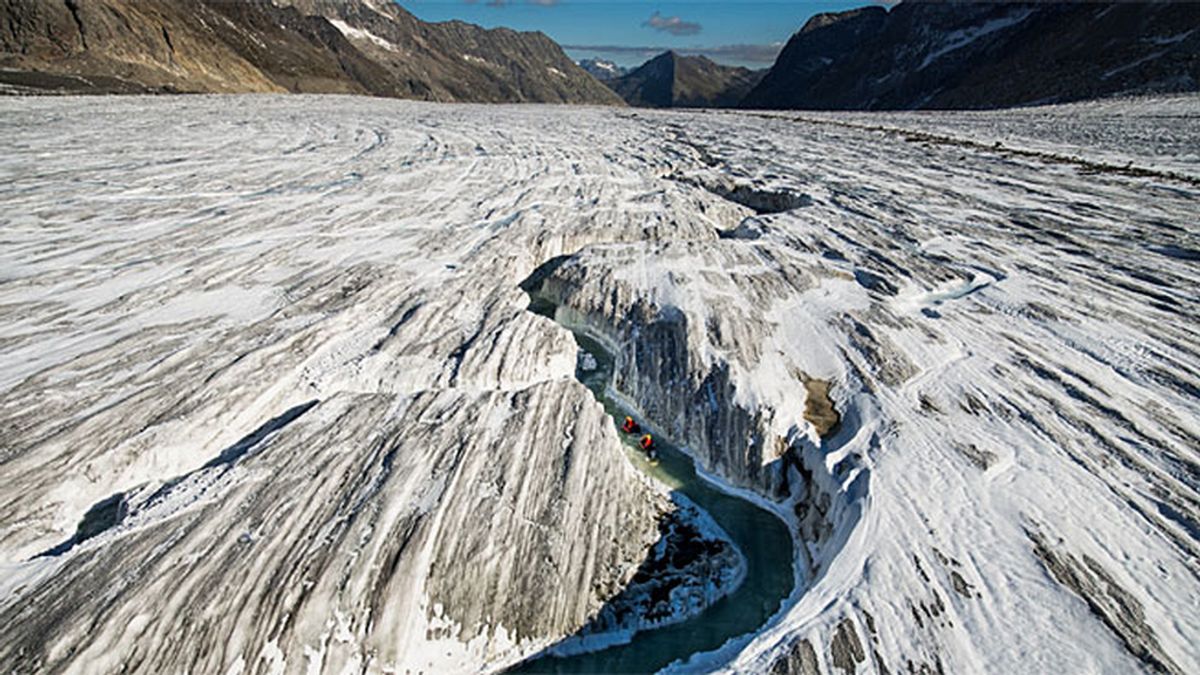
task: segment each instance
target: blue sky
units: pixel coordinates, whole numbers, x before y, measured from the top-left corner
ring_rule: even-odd
[[[659,2],[648,0],[399,0],[400,4],[425,21],[462,20],[488,27],[505,26],[519,30],[541,30],[566,48],[571,58],[603,57],[631,67],[668,48],[702,53],[721,63],[759,68],[769,67],[778,48],[816,12],[838,11],[868,4],[867,0],[847,1],[797,1],[729,0],[722,2]]]

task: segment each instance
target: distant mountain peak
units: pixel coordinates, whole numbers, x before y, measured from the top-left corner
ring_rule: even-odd
[[[754,71],[744,68],[720,65],[703,56],[685,56],[674,50],[667,50],[655,56],[638,68],[623,77],[607,82],[628,104],[647,107],[731,107],[736,105],[762,75],[764,71]]]
[[[593,76],[602,81],[613,79],[627,74],[629,70],[619,65],[612,61],[597,58],[578,60],[578,65],[584,70]]]

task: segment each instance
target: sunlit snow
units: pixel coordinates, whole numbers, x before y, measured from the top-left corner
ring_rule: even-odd
[[[629,465],[606,414],[575,378],[576,346],[565,328],[531,312],[519,284],[550,259],[567,256],[549,279],[565,313],[621,351],[678,375],[618,378],[616,393],[691,450],[702,473],[782,514],[795,538],[797,589],[766,625],[710,654],[680,654],[676,669],[757,672],[810,658],[826,672],[848,663],[864,672],[1200,672],[1200,98],[1184,97],[969,114],[691,113],[572,107],[440,105],[350,97],[0,98],[0,615],[3,670],[192,672],[495,671],[567,638],[624,585],[653,541],[665,491]],[[824,439],[805,420],[805,379],[828,380],[842,424]],[[727,407],[749,426],[704,424]],[[676,336],[668,351],[646,336]]]

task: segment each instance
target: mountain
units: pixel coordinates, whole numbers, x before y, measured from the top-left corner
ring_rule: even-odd
[[[611,61],[595,58],[597,59],[583,59],[578,62],[579,66],[594,77],[602,81],[614,79],[625,75],[629,73],[629,69],[621,66]]]
[[[619,99],[574,64],[550,38],[540,33],[521,33],[507,29],[486,30],[463,22],[424,23],[394,3],[383,0],[291,0],[231,2],[220,0],[66,0],[60,4],[41,0],[8,0],[0,5],[0,81],[19,91],[115,93],[158,92],[268,92],[351,93],[445,101],[511,102],[515,101],[620,104]]]
[[[856,109],[987,108],[1089,99],[1117,94],[1192,91],[1200,87],[1200,13],[1192,3],[1047,3],[904,2],[888,11],[876,6],[814,17],[791,38],[768,73],[741,104],[748,108]]]
[[[722,66],[702,56],[683,56],[668,50],[624,76],[606,83],[630,105],[650,107],[734,107],[763,75],[762,71],[752,71],[746,68]]]

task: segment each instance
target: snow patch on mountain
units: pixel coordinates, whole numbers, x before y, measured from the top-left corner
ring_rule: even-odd
[[[1034,10],[1030,8],[1024,8],[1013,11],[1006,16],[995,18],[977,26],[952,31],[940,37],[941,42],[929,52],[916,70],[922,70],[938,59],[947,54],[962,48],[980,38],[1021,23],[1033,14]]]
[[[397,52],[401,51],[395,44],[366,30],[354,27],[339,19],[328,19],[330,23],[336,27],[341,33],[352,40],[365,40],[370,42],[377,46],[390,51]]]

